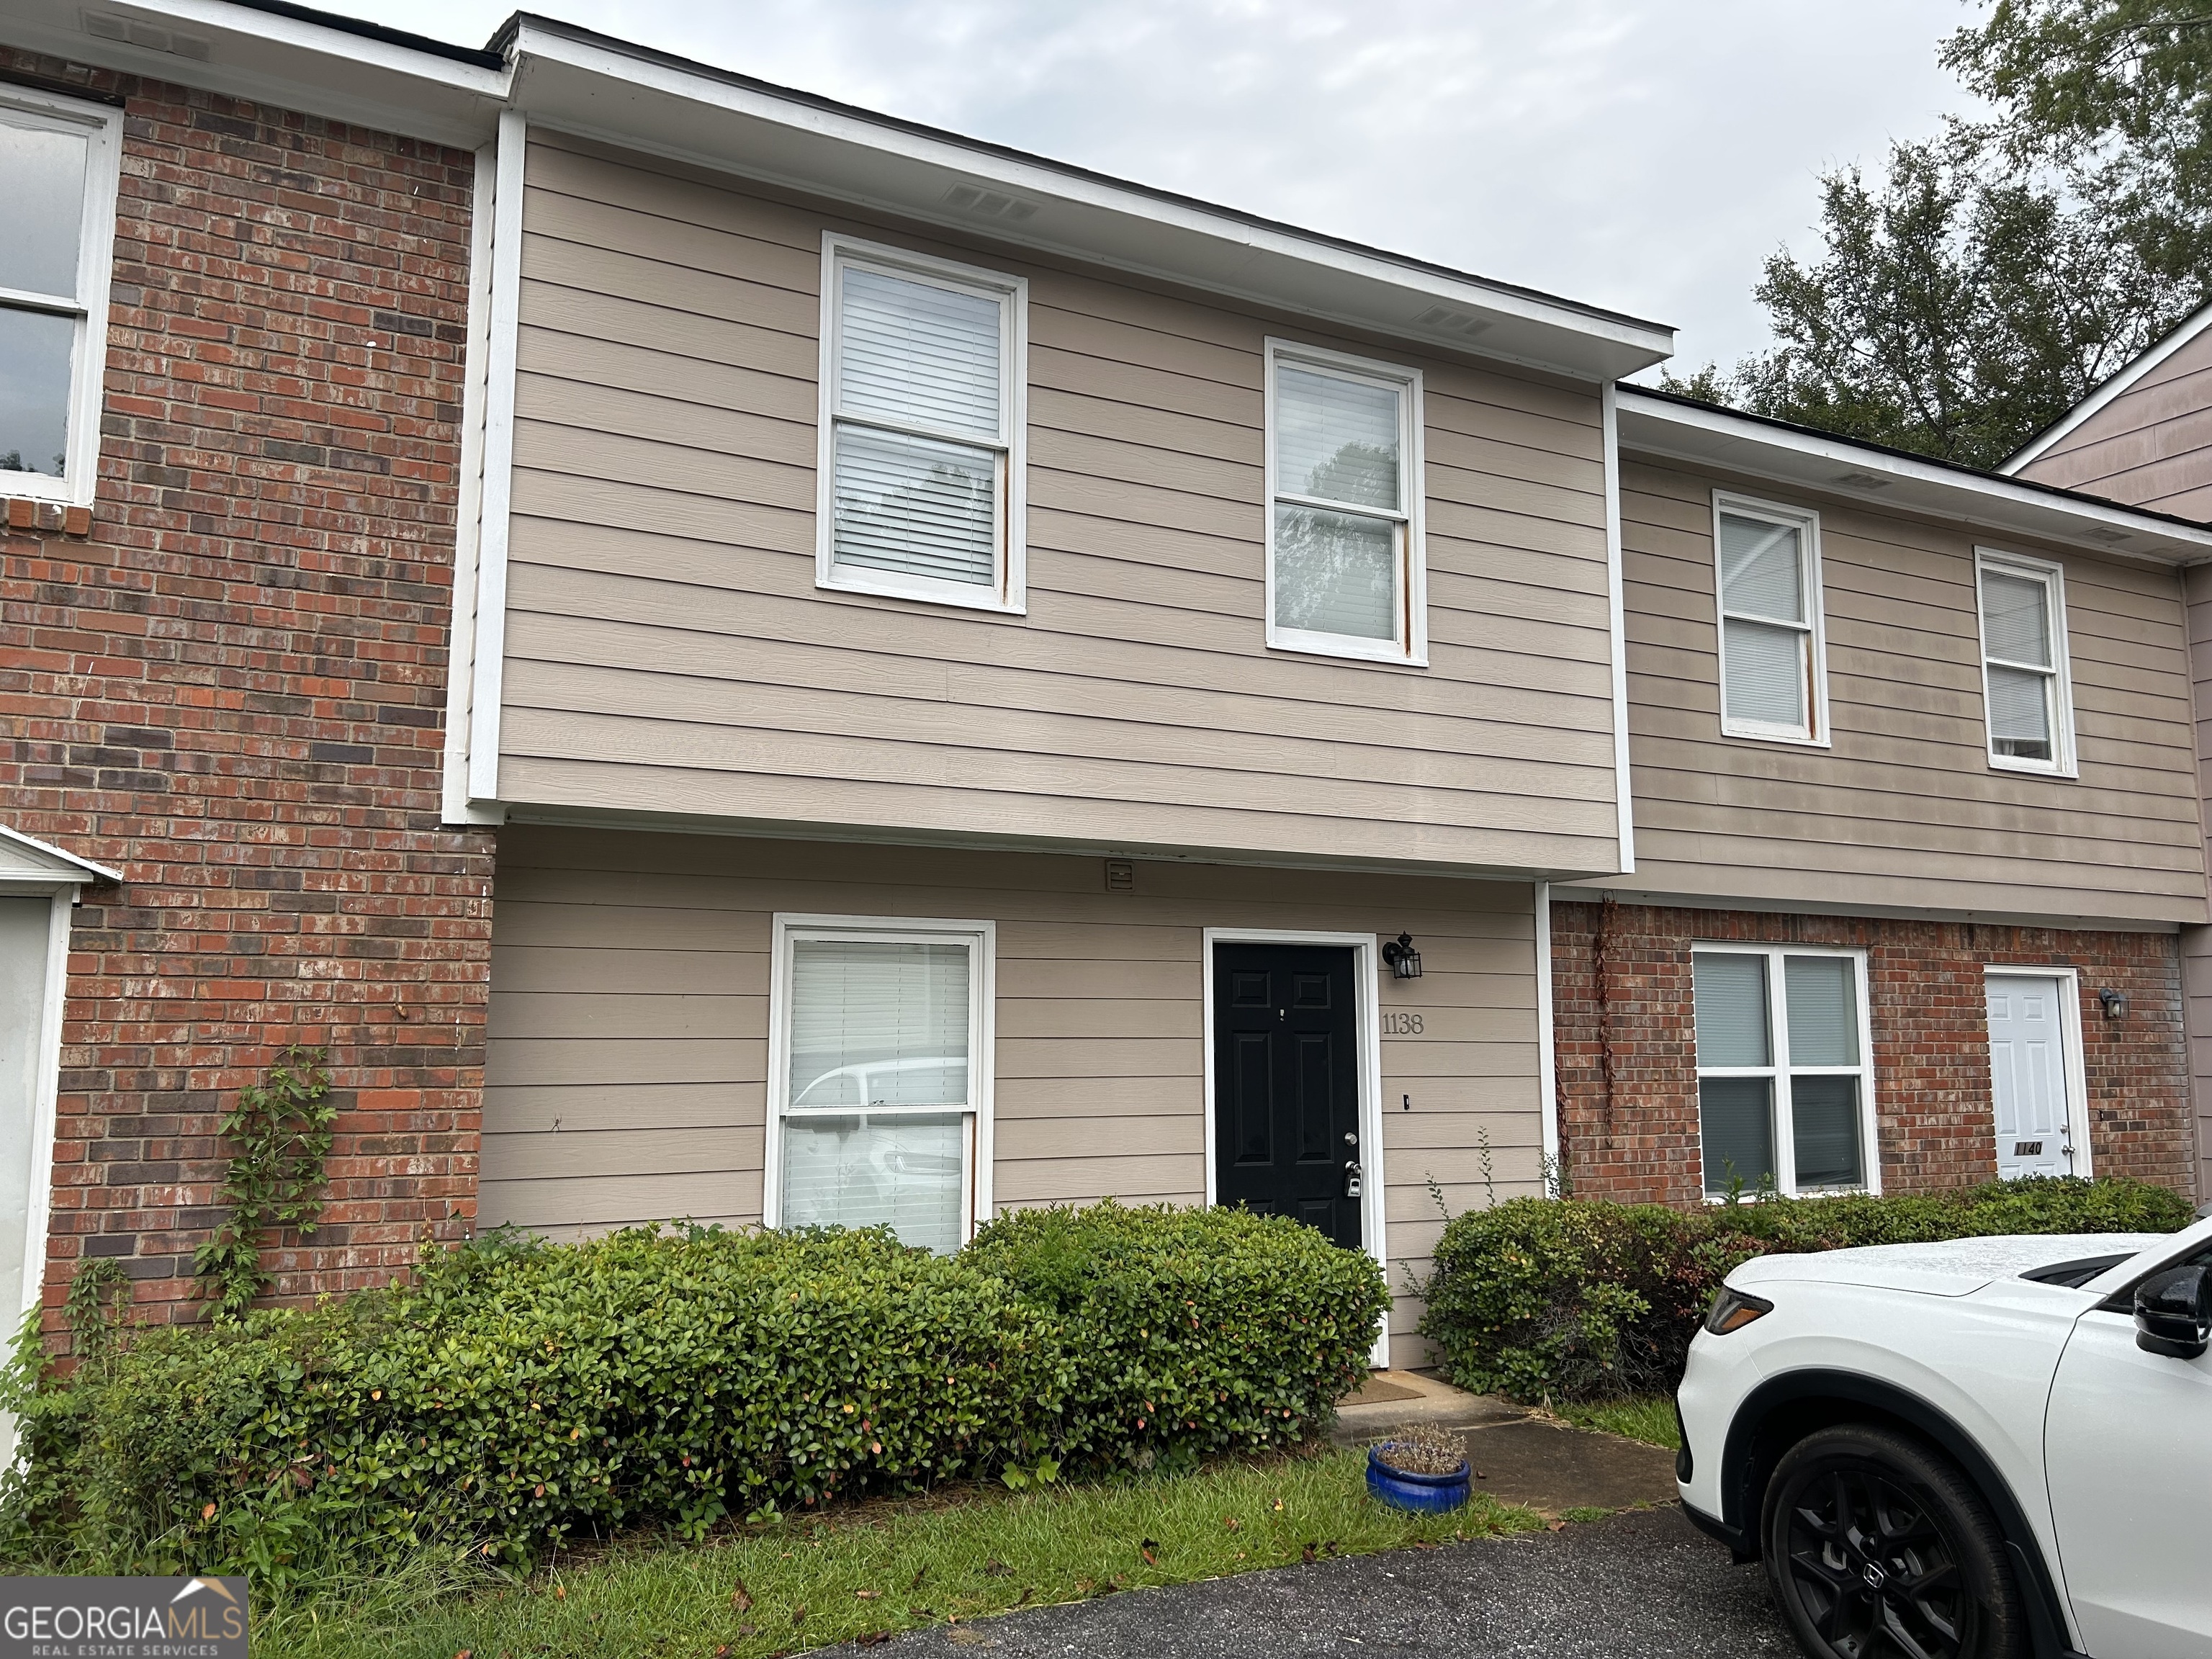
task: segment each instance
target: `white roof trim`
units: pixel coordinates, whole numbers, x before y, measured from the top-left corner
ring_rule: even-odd
[[[533,124],[944,226],[962,232],[1444,347],[1602,381],[1638,371],[1673,354],[1673,329],[1366,248],[842,106],[523,15],[513,44],[514,102]],[[1033,213],[1018,222],[960,212],[945,204],[949,191],[967,184],[1030,203]],[[1461,326],[1419,320],[1437,309],[1459,313]]]
[[[1621,449],[1718,467],[1891,510],[1903,510],[1954,520],[2001,536],[2022,536],[2075,546],[2100,556],[2166,565],[2212,562],[2212,529],[2035,484],[1902,455],[1844,438],[1798,429],[1729,410],[1686,404],[1623,386],[1618,396]]]
[[[2212,302],[2191,315],[2168,334],[2094,389],[2059,419],[1996,466],[1996,471],[2011,477],[2045,454],[2057,444],[2140,382],[2145,376],[2212,325]]]
[[[52,884],[105,882],[121,884],[124,878],[117,872],[0,823],[0,883],[45,882]]]
[[[97,65],[390,132],[472,149],[489,135],[509,88],[512,70],[504,64],[465,61],[386,39],[222,0],[6,0],[0,39],[71,63]],[[93,33],[87,18],[118,22],[148,42],[171,41],[172,48]]]

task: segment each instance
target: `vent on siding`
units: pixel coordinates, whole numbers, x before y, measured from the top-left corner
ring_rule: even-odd
[[[944,202],[960,211],[1012,222],[1025,221],[1038,210],[1038,204],[969,185],[957,185],[945,193]]]
[[[1431,307],[1414,319],[1416,325],[1470,337],[1486,331],[1492,325],[1492,321],[1467,312],[1440,305]]]
[[[88,12],[82,14],[83,28],[92,36],[199,61],[209,60],[212,44],[207,40],[116,15]]]

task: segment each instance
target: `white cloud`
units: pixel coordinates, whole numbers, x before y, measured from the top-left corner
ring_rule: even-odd
[[[698,0],[571,1],[560,15],[592,28],[763,78],[1357,240],[1680,325],[1681,361],[1732,361],[1765,340],[1764,317],[1748,295],[1763,258],[1780,243],[1809,244],[1820,170],[1857,159],[1878,164],[1890,138],[1929,135],[1965,97],[1934,61],[1937,42],[1969,16],[1957,0],[757,0],[740,8]],[[503,18],[503,0],[357,0],[376,21],[474,45]]]

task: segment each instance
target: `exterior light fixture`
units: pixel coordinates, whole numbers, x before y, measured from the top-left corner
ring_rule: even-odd
[[[2126,1010],[2127,1000],[2124,994],[2108,988],[2100,990],[2097,994],[2104,1017],[2109,1021],[2118,1021],[2124,1018]]]
[[[1381,951],[1382,958],[1389,967],[1394,977],[1400,979],[1417,978],[1422,975],[1421,958],[1409,933],[1401,933],[1395,940],[1384,943]]]

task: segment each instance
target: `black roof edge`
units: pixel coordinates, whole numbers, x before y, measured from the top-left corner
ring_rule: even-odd
[[[348,34],[480,68],[498,69],[506,66],[503,51],[464,46],[363,20],[296,3],[292,0],[230,0],[243,9],[325,27]]]
[[[492,38],[492,46],[508,50],[524,23],[656,64],[999,158],[1041,167],[1057,173],[1348,252],[1387,261],[1407,269],[1467,283],[1610,323],[1673,334],[1673,326],[1339,237],[1164,189],[1134,182],[1042,155],[884,113],[702,63],[532,12],[517,11]]]
[[[2074,504],[2097,507],[2199,532],[2212,529],[2212,524],[2116,501],[2081,491],[2037,482],[1808,425],[1765,416],[1625,380],[1617,383],[1623,390],[1686,408],[1717,413],[1761,426],[1844,444],[1875,453],[1913,462],[1966,477],[2013,486]]]

